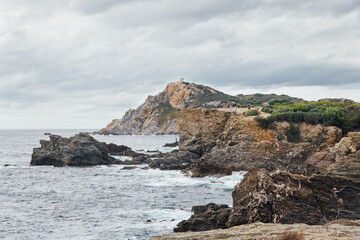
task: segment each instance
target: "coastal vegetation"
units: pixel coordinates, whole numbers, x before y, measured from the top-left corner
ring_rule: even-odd
[[[253,109],[248,111],[247,111],[246,115],[249,116],[258,116],[259,113],[255,110]]]
[[[285,121],[293,123],[300,123],[304,122],[310,124],[322,124],[326,126],[335,126],[341,128],[344,134],[350,131],[360,130],[360,103],[338,102],[323,101],[317,102],[296,102],[288,104],[289,103],[276,101],[277,102],[269,102],[269,106],[263,107],[261,111],[271,113],[271,115],[266,118],[260,117],[256,117],[255,119],[260,127],[265,128],[273,128],[273,123],[276,121]]]

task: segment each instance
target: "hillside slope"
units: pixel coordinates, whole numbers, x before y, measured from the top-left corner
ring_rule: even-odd
[[[229,107],[234,103],[240,103],[242,104],[253,103],[257,105],[272,99],[285,99],[289,101],[299,101],[302,99],[292,98],[286,95],[264,94],[255,94],[253,98],[247,95],[244,101],[244,95],[232,96],[216,90],[210,87],[181,81],[169,83],[163,91],[154,96],[148,96],[145,102],[135,109],[129,109],[121,119],[115,119],[104,128],[97,132],[100,134],[112,134],[116,135],[137,134],[177,134],[178,132],[175,116],[175,110],[180,109],[207,108],[218,108]],[[251,102],[249,98],[257,100]]]

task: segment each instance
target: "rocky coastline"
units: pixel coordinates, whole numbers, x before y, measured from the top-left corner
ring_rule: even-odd
[[[88,134],[81,133],[69,139],[54,135],[50,135],[50,141],[41,141],[41,148],[35,149],[31,165],[78,166],[83,165],[88,166],[102,164],[121,164],[125,165],[148,164],[150,168],[158,168],[162,170],[180,170],[194,177],[230,175],[234,171],[244,170],[248,172],[242,181],[236,185],[232,193],[233,206],[210,204],[192,207],[194,214],[187,220],[180,222],[174,230],[175,232],[204,231],[223,229],[223,235],[217,237],[217,232],[209,232],[209,239],[234,239],[243,235],[237,231],[243,224],[246,231],[256,225],[274,232],[273,236],[280,235],[273,229],[286,229],[287,224],[296,224],[295,228],[310,238],[314,236],[313,228],[324,232],[321,236],[325,238],[329,226],[339,226],[349,232],[348,239],[355,239],[352,227],[359,225],[360,211],[358,207],[360,200],[360,133],[356,131],[345,133],[338,127],[319,124],[295,123],[284,121],[276,121],[271,129],[261,128],[253,117],[237,111],[226,111],[219,109],[184,109],[175,111],[176,122],[179,133],[179,149],[168,153],[145,154],[136,152],[125,146],[98,142]],[[207,233],[192,233],[172,236],[161,236],[156,239],[195,239]],[[121,161],[109,156],[130,156],[132,160]],[[248,235],[246,239],[262,239]]]
[[[210,204],[192,207],[194,214],[187,220],[181,221],[173,231],[178,232],[188,232],[207,231],[215,229],[230,229],[223,230],[223,235],[216,236],[216,232],[210,234],[208,239],[235,239],[239,238],[244,239],[242,234],[232,235],[234,226],[244,225],[248,228],[258,222],[264,223],[264,229],[269,224],[275,224],[283,228],[284,224],[305,224],[298,227],[299,232],[308,232],[312,227],[305,228],[302,226],[315,225],[320,229],[327,228],[323,226],[339,219],[354,220],[360,220],[360,214],[358,207],[360,192],[360,132],[350,132],[344,135],[339,128],[332,126],[326,127],[320,124],[310,125],[305,123],[293,124],[286,122],[276,122],[273,129],[261,129],[252,118],[237,114],[215,110],[183,110],[178,112],[177,119],[180,137],[179,150],[192,152],[200,156],[199,160],[186,170],[193,172],[193,176],[219,175],[230,174],[235,170],[247,170],[248,172],[242,182],[235,186],[233,193],[233,206]],[[193,239],[207,234],[198,233],[187,234],[159,237],[155,239]],[[290,141],[287,131],[295,127],[299,130],[299,140],[295,142]],[[346,239],[357,239],[351,233]],[[252,239],[260,239],[254,235]],[[316,236],[309,234],[310,238]],[[327,236],[325,231],[323,237]]]

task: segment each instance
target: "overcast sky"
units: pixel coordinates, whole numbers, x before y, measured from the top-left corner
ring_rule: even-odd
[[[286,94],[311,100],[327,97],[343,97],[360,101],[360,0],[251,0],[247,1],[231,0],[44,0],[0,0],[0,128],[102,128],[114,118],[120,118],[128,108],[135,108],[144,101],[147,95],[153,95],[164,89],[167,83],[177,81],[181,76],[187,81],[208,85],[229,94],[252,93],[256,92]]]

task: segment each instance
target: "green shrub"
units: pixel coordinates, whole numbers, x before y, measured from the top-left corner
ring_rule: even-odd
[[[254,119],[257,123],[258,126],[265,129],[269,128],[270,124],[272,123],[271,120],[267,119],[269,118],[259,117],[255,117]]]
[[[280,134],[277,135],[277,140],[280,141],[284,140],[284,135],[280,133]]]
[[[313,124],[317,124],[321,122],[322,121],[322,117],[321,114],[313,112],[307,112],[305,115],[305,119],[304,119],[306,123]]]
[[[309,124],[322,124],[326,126],[335,126],[341,128],[344,134],[350,131],[355,131],[360,130],[360,103],[353,103],[331,102],[327,101],[319,102],[304,102],[286,103],[282,101],[269,101],[272,105],[268,108],[272,111],[267,121],[262,119],[258,121],[259,126],[266,128],[273,126],[273,121],[284,121],[298,123],[305,122]],[[263,108],[262,112],[268,111],[267,108]]]
[[[272,113],[272,109],[268,106],[266,106],[262,108],[261,111],[267,113]]]
[[[293,125],[289,125],[291,126],[287,129],[285,134],[287,138],[288,142],[300,142],[301,140],[300,131],[299,127]]]
[[[250,110],[248,111],[247,111],[246,115],[249,116],[257,116],[259,113],[255,110]]]

